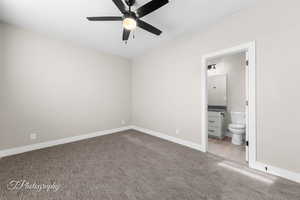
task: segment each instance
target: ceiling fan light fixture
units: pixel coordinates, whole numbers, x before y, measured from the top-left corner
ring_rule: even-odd
[[[169,3],[169,0],[152,0],[149,2],[138,8],[133,11],[132,12],[131,7],[135,4],[136,0],[116,0],[112,0],[121,13],[123,15],[119,16],[108,16],[92,17],[88,17],[86,18],[90,21],[117,21],[122,22],[123,31],[122,40],[127,42],[129,38],[130,34],[134,34],[132,31],[138,27],[145,30],[146,31],[158,36],[162,33],[162,31],[148,23],[140,19],[143,17],[157,10],[168,3]],[[127,5],[127,7],[124,3],[124,1]]]
[[[128,17],[124,19],[123,22],[123,27],[128,30],[134,30],[137,26],[137,21],[131,17]]]

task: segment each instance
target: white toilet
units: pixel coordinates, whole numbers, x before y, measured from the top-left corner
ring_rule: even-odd
[[[244,142],[245,134],[246,130],[245,117],[245,113],[243,112],[231,112],[231,119],[232,123],[228,125],[230,126],[228,128],[232,135],[232,143],[236,145],[242,145]]]

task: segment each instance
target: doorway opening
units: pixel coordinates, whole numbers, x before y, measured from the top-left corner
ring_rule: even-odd
[[[256,159],[256,141],[255,108],[255,42],[251,42],[243,45],[205,55],[202,61],[202,109],[204,110],[202,118],[202,140],[205,151],[223,157],[228,160],[236,162],[240,164],[248,164],[252,169]]]

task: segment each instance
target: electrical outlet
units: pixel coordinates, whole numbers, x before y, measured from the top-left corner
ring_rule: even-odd
[[[121,120],[121,124],[124,125],[126,124],[126,121],[125,120]]]
[[[35,140],[37,138],[37,134],[35,133],[31,133],[30,135],[30,139],[33,140]]]
[[[180,134],[180,130],[178,129],[176,129],[175,132],[175,134],[178,134],[176,135]]]

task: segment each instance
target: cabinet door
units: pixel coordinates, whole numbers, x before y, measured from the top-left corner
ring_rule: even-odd
[[[208,127],[208,135],[211,136],[219,138],[222,138],[222,134],[221,129],[220,127]]]
[[[222,127],[222,123],[220,122],[222,122],[222,118],[220,117],[210,117],[209,115],[208,120],[208,126],[211,127]]]

